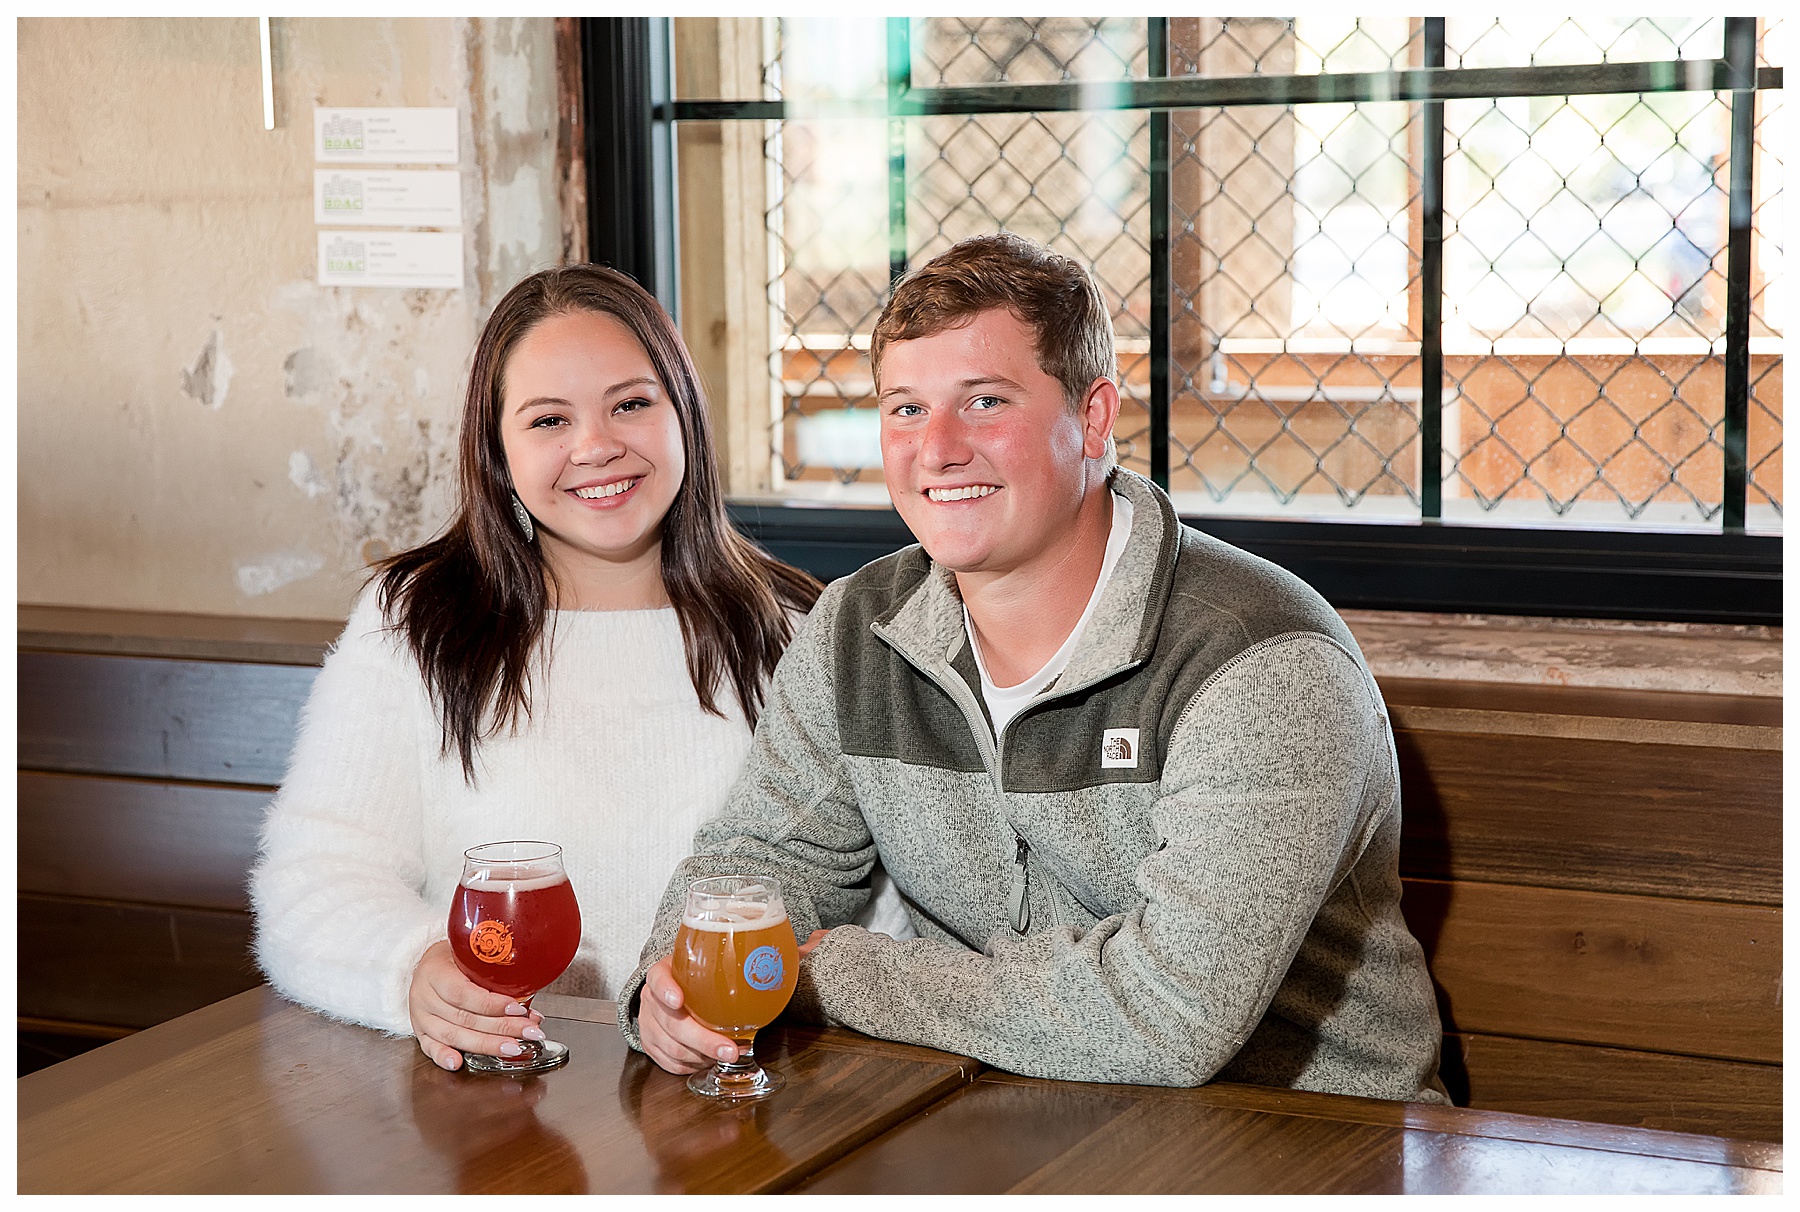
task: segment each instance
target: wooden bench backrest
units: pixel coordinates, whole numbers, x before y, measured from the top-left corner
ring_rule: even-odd
[[[215,619],[21,607],[19,670],[18,869],[20,1028],[104,1039],[163,1021],[253,986],[261,980],[248,954],[251,929],[245,885],[265,807],[284,774],[299,714],[336,624]]]
[[[1445,1076],[1458,1100],[1478,1107],[1776,1140],[1781,1132],[1780,701],[1640,692],[1392,682],[1386,684],[1405,786],[1403,870],[1407,919],[1427,951],[1446,1025]]]

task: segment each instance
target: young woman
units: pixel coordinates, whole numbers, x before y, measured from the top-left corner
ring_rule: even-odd
[[[580,951],[557,991],[607,998],[634,969],[669,873],[687,853],[695,827],[718,810],[744,759],[769,674],[820,586],[810,577],[767,556],[732,531],[724,511],[705,402],[689,358],[669,317],[643,288],[612,269],[582,265],[536,273],[509,291],[488,320],[475,351],[462,423],[460,510],[443,536],[383,562],[318,677],[304,714],[288,777],[271,808],[251,886],[261,967],[283,994],[341,1019],[418,1038],[422,1051],[445,1068],[458,1068],[465,1050],[510,1056],[521,1038],[542,1039],[539,1014],[475,986],[456,969],[444,937],[465,849],[488,841],[528,837],[560,843],[584,921]]]

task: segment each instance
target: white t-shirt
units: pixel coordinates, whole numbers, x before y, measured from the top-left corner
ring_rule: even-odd
[[[964,610],[965,627],[980,675],[982,691],[992,723],[996,740],[1001,737],[1008,723],[1036,697],[1050,686],[1067,668],[1075,648],[1127,544],[1134,510],[1132,503],[1115,492],[1111,497],[1112,514],[1110,530],[1101,570],[1081,617],[1055,654],[1037,672],[1015,686],[997,687],[986,669],[966,606]]]

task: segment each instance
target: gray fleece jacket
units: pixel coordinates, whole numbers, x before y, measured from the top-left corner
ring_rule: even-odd
[[[797,937],[836,926],[804,963],[795,1009],[869,1034],[965,1054],[1021,1075],[1190,1087],[1216,1078],[1402,1100],[1447,1101],[1436,1076],[1441,1031],[1422,952],[1399,913],[1399,779],[1384,703],[1349,630],[1314,590],[1276,566],[1179,524],[1168,499],[1145,478],[1117,470],[1111,486],[1135,505],[1130,539],[1063,676],[993,737],[953,577],[912,546],[830,586],[778,666],[744,775],[669,883],[639,970],[620,992],[620,1024],[634,1047],[642,969],[671,950],[689,881],[718,873],[777,876]],[[864,903],[877,854],[900,891],[920,939],[899,941],[846,924]]]

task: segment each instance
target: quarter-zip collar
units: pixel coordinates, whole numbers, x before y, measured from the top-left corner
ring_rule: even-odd
[[[1086,686],[1142,662],[1153,651],[1172,582],[1179,541],[1179,523],[1168,497],[1148,479],[1122,468],[1113,469],[1108,488],[1130,500],[1135,510],[1127,545],[1077,645],[1067,669],[1050,693]],[[962,682],[961,676],[948,668],[968,642],[961,598],[953,572],[933,561],[915,589],[874,623],[873,631],[916,667],[939,680],[946,674]]]

